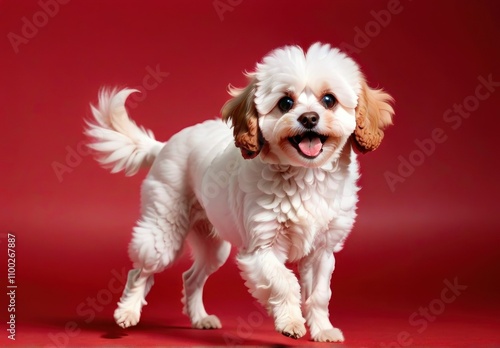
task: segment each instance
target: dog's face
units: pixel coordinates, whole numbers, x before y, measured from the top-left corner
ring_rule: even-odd
[[[360,89],[358,68],[353,61],[328,46],[313,45],[306,54],[298,47],[291,47],[275,50],[258,65],[255,75],[258,81],[254,100],[258,114],[259,124],[263,137],[267,141],[262,152],[263,156],[274,162],[306,167],[321,167],[325,162],[335,160],[348,139],[355,129],[355,108],[357,104],[357,95]]]
[[[393,112],[392,108],[388,103],[392,98],[380,90],[373,90],[368,87],[355,62],[337,49],[317,43],[311,46],[307,52],[296,46],[289,46],[275,50],[258,63],[255,71],[248,74],[251,83],[244,89],[229,89],[233,98],[226,103],[222,111],[223,119],[232,119],[236,146],[240,148],[245,158],[252,158],[260,154],[266,162],[306,167],[319,167],[338,158],[342,150],[353,133],[356,147],[363,152],[373,150],[379,145],[383,135],[382,129],[390,123]]]

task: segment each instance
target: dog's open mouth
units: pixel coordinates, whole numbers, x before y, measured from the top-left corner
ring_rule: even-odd
[[[323,145],[328,138],[328,136],[322,135],[312,131],[308,131],[301,134],[288,138],[288,140],[291,144],[298,152],[302,156],[309,159],[313,159],[317,157],[323,150]]]

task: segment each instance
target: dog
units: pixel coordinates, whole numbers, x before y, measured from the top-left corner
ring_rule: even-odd
[[[91,106],[93,118],[87,121],[85,132],[90,139],[89,145],[100,164],[114,172],[125,171],[126,175],[134,175],[141,167],[151,168],[141,187],[141,215],[133,230],[129,251],[133,266],[114,315],[115,323],[124,328],[137,325],[147,295],[153,284],[153,275],[162,271],[179,257],[186,240],[192,250],[194,263],[183,275],[183,309],[195,329],[221,329],[219,318],[205,311],[202,297],[205,281],[227,260],[232,245],[238,248],[237,263],[249,292],[263,305],[273,319],[276,331],[295,339],[305,336],[307,323],[312,340],[322,342],[344,342],[343,332],[332,325],[329,318],[330,282],[335,265],[334,253],[340,251],[355,222],[359,175],[357,155],[375,150],[381,144],[385,128],[393,123],[393,98],[383,90],[369,87],[357,64],[343,52],[327,44],[315,43],[305,51],[298,46],[285,46],[272,51],[247,74],[248,85],[243,88],[228,87],[230,98],[222,107],[221,118],[209,120],[182,130],[163,143],[156,140],[152,132],[136,124],[128,116],[124,101],[136,90],[101,89],[97,106]],[[296,263],[300,279],[286,266],[287,262]]]

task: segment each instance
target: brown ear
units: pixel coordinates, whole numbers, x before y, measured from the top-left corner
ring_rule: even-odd
[[[245,159],[252,159],[258,155],[264,143],[264,140],[258,125],[258,114],[254,102],[256,83],[255,77],[243,90],[229,86],[229,93],[233,98],[227,101],[221,111],[223,121],[232,120],[233,132],[236,147],[240,148],[242,155]]]
[[[363,79],[362,84],[361,92],[358,98],[358,105],[356,109],[356,128],[353,135],[353,142],[358,150],[363,153],[375,150],[380,144],[384,135],[383,129],[392,124],[392,118],[394,111],[390,103],[393,102],[393,98],[381,89],[371,89]]]

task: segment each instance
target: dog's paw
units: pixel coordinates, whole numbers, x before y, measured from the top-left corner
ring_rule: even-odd
[[[220,321],[217,316],[213,315],[208,315],[200,320],[193,323],[193,327],[197,329],[218,329],[222,328],[221,322]]]
[[[344,342],[344,337],[342,331],[337,328],[331,328],[333,329],[324,330],[320,331],[317,335],[313,336],[312,339],[317,342]]]
[[[306,331],[305,325],[300,321],[293,321],[284,326],[282,329],[278,328],[277,331],[281,332],[283,335],[291,338],[296,339],[300,338],[305,335]]]
[[[135,311],[130,309],[122,308],[117,308],[114,313],[114,317],[115,321],[120,327],[125,328],[129,327],[134,326],[139,322],[140,318],[140,312]]]

